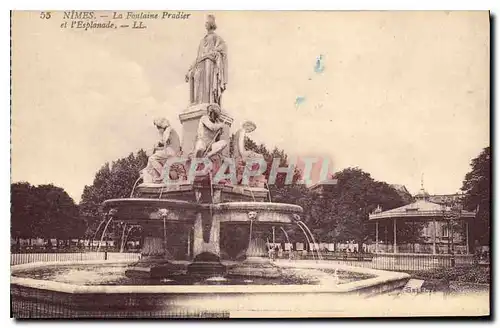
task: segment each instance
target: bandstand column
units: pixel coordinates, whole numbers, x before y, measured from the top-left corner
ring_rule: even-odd
[[[376,223],[376,238],[375,253],[378,253],[378,243],[379,229],[378,220]]]
[[[435,218],[433,218],[433,225],[434,229],[433,236],[433,254],[436,254],[436,243],[437,227]]]
[[[415,246],[416,242],[415,233],[415,220],[412,220],[412,228],[411,232],[413,241],[412,246],[412,253],[415,253]]]
[[[393,228],[394,240],[394,244],[393,249],[394,247],[393,253],[397,253],[397,235],[396,231],[397,227],[396,220],[394,217],[393,222]]]

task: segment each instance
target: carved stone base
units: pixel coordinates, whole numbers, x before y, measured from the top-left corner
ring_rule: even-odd
[[[144,257],[152,257],[156,258],[157,257],[170,258],[170,254],[166,251],[165,246],[165,242],[162,237],[152,236],[146,236],[144,239],[144,244],[140,254]],[[152,228],[148,227],[147,229],[149,230]],[[147,231],[150,233],[152,232]]]
[[[266,250],[266,244],[262,238],[257,237],[250,240],[246,255],[246,260],[235,266],[230,268],[229,273],[231,275],[255,277],[278,278],[281,273],[280,269],[274,265],[268,257]]]
[[[187,266],[187,271],[189,274],[202,275],[225,275],[227,271],[226,267],[220,262],[220,257],[212,253],[205,252],[196,256],[193,262]]]
[[[268,255],[266,249],[266,245],[265,241],[261,238],[255,238],[255,237],[250,240],[249,245],[246,252],[247,259],[253,258],[256,262],[257,260],[255,259],[263,258],[267,258]],[[258,232],[254,232],[255,236]]]

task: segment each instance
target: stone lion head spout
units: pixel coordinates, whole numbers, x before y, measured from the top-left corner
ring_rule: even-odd
[[[257,212],[253,211],[249,211],[251,212],[247,212],[249,213],[247,214],[249,219],[252,220],[256,219],[257,217]]]

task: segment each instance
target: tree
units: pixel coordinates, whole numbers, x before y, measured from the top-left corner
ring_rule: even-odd
[[[491,158],[490,147],[486,147],[478,156],[471,161],[471,171],[466,174],[463,183],[461,190],[465,193],[464,200],[464,209],[471,211],[478,210],[475,220],[471,228],[473,235],[478,242],[483,245],[489,245],[490,241],[490,222],[491,182],[490,178],[491,168]]]
[[[18,183],[11,184],[11,237],[15,239],[18,244],[20,238],[26,239],[27,238],[31,238],[39,234],[35,225],[36,221],[34,219],[34,210],[33,208],[35,201],[33,189],[35,187],[26,182],[20,182]]]
[[[359,243],[365,242],[369,239],[373,239],[374,231],[373,223],[368,222],[368,215],[379,206],[387,210],[405,205],[406,203],[394,188],[383,182],[376,181],[367,173],[358,168],[348,168],[334,174],[337,184],[331,186],[326,193],[315,193],[309,197],[309,203],[304,206],[305,213],[304,220],[320,240],[335,241],[346,241],[353,240]],[[403,225],[398,228],[398,239],[403,240],[410,235],[409,227]]]
[[[83,232],[76,229],[82,226],[78,215],[78,208],[73,199],[61,188],[48,184],[50,185],[40,185],[35,189],[36,197],[39,201],[38,207],[39,211],[37,216],[39,219],[40,229],[44,237],[53,237],[59,239],[69,239],[73,237],[80,237]]]
[[[147,164],[148,157],[145,151],[141,149],[136,154],[130,153],[127,157],[121,158],[111,163],[105,163],[96,174],[92,185],[84,187],[82,198],[80,204],[80,212],[87,222],[87,229],[85,233],[86,238],[93,239],[103,219],[100,212],[100,207],[104,200],[130,197],[133,188],[135,183],[139,178],[140,172]],[[119,222],[113,222],[107,227],[105,238],[114,240],[116,245],[118,245],[123,231],[123,225]],[[96,238],[101,238],[105,224],[100,227]]]
[[[82,198],[80,204],[80,213],[86,219],[88,227],[86,234],[87,238],[92,238],[102,219],[99,209],[101,205],[105,200],[119,198],[125,198],[129,197],[142,169],[146,166],[148,158],[144,150],[140,149],[136,154],[130,153],[127,157],[119,159],[111,163],[106,163],[100,168],[96,174],[92,185],[84,187]],[[112,235],[120,234],[119,227],[114,224],[108,228]]]
[[[14,238],[42,238],[47,239],[54,238],[61,239],[80,238],[85,230],[85,224],[78,216],[78,207],[70,196],[61,188],[51,184],[45,185],[33,186],[25,182],[15,183],[11,185],[12,198],[11,213],[11,233]]]
[[[83,216],[88,217],[99,217],[99,206],[106,198],[111,192],[111,186],[107,186],[111,181],[111,172],[109,163],[105,163],[99,170],[96,174],[93,184],[90,186],[84,186],[81,202],[80,200],[80,212]]]

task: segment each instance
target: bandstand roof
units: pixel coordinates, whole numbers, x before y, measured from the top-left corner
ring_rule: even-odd
[[[462,210],[460,214],[452,210],[449,206],[443,208],[443,205],[434,203],[424,199],[419,199],[413,203],[398,208],[371,214],[369,216],[369,220],[394,219],[402,219],[400,220],[409,219],[430,219],[434,218],[439,219],[449,219],[454,214],[454,219],[474,218],[476,213]]]

